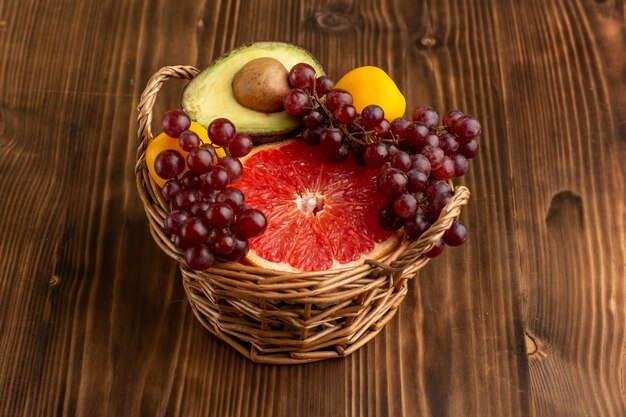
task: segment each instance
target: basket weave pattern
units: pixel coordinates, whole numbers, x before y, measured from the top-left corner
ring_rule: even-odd
[[[153,136],[151,131],[152,111],[158,92],[165,81],[171,78],[192,79],[200,72],[192,66],[169,66],[160,69],[150,79],[141,97],[138,109],[138,137],[140,141],[135,166],[137,188],[148,218],[152,237],[166,254],[179,262],[185,290],[194,314],[206,329],[255,362],[275,364],[296,364],[347,356],[375,337],[394,316],[407,291],[407,284],[429,260],[423,254],[428,252],[459,215],[462,206],[467,204],[470,194],[466,187],[459,186],[454,189],[454,194],[436,222],[416,241],[404,241],[391,253],[376,261],[368,260],[359,266],[318,272],[294,273],[275,271],[229,262],[217,263],[210,269],[200,272],[191,270],[185,266],[182,254],[161,227],[170,208],[148,173],[145,162],[145,151]]]

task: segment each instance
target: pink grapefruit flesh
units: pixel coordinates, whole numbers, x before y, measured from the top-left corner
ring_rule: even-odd
[[[388,198],[377,190],[376,180],[380,170],[359,166],[350,159],[340,163],[326,161],[319,147],[312,147],[297,141],[286,141],[257,147],[246,157],[241,159],[245,169],[243,179],[236,186],[244,193],[247,204],[264,212],[268,220],[267,231],[261,236],[250,240],[250,251],[246,259],[252,264],[271,269],[287,271],[316,271],[354,265],[366,259],[377,259],[391,251],[399,242],[399,234],[382,229],[378,222],[378,214],[383,206],[388,204]]]

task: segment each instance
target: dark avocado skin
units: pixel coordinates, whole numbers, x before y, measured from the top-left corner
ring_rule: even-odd
[[[293,129],[280,132],[277,132],[270,134],[261,135],[248,132],[242,132],[251,136],[253,141],[254,145],[259,145],[267,143],[275,142],[292,138],[294,138],[303,128],[302,124]]]
[[[301,131],[303,126],[299,124],[292,129],[260,134],[259,133],[242,131],[239,133],[244,133],[250,135],[255,145],[257,145],[274,142],[291,138]],[[239,51],[244,48],[248,48],[257,44],[255,43],[246,44],[232,50],[212,61],[210,65],[200,72],[196,77],[199,76],[216,64],[225,59],[230,55]],[[279,45],[285,45],[301,51],[303,54],[307,54],[320,68],[323,68],[311,53],[300,46],[284,42],[262,42],[265,43],[273,43]],[[188,86],[186,84],[181,95],[181,107],[184,108],[184,104],[182,101]]]

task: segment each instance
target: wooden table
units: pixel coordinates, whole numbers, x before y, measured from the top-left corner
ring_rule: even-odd
[[[626,148],[626,10],[623,0],[311,1],[0,0],[0,416],[626,416],[625,170]],[[349,358],[291,367],[254,365],[203,329],[194,319],[183,292],[177,266],[153,244],[134,184],[136,106],[143,87],[153,71],[167,64],[192,64],[202,68],[225,51],[256,40],[290,41],[311,50],[335,79],[355,66],[370,64],[389,70],[412,106],[429,103],[441,110],[458,107],[480,116],[483,122],[482,152],[463,181],[474,194],[463,215],[471,234],[469,242],[430,263],[411,287],[398,315],[377,338]],[[171,82],[160,95],[157,112],[177,105],[183,82]]]

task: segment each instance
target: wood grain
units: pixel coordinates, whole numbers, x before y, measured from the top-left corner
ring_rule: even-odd
[[[626,6],[622,0],[567,0],[321,1],[156,1],[0,0],[0,416],[625,416],[626,186]],[[135,107],[144,84],[155,69],[173,63],[203,67],[230,48],[257,40],[290,41],[311,50],[335,78],[356,66],[370,64],[387,69],[413,105],[429,103],[441,110],[458,107],[480,116],[484,127],[482,152],[463,181],[474,194],[463,216],[472,233],[468,244],[448,250],[424,269],[392,322],[376,339],[347,359],[293,367],[254,365],[202,329],[187,306],[177,269],[152,242],[134,184]],[[159,95],[157,113],[178,104],[182,82],[170,82]]]

